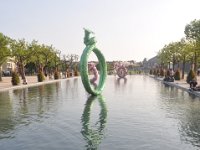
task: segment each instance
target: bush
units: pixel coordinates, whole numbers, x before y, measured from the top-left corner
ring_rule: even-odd
[[[17,72],[13,71],[15,72],[12,72],[12,77],[11,81],[12,85],[18,85],[20,82],[19,76]]]
[[[59,79],[59,73],[60,72],[56,71],[54,73],[54,79]]]
[[[174,79],[176,80],[180,80],[181,76],[180,78],[180,71],[181,70],[177,69],[174,75]]]
[[[75,76],[79,76],[79,74],[78,70],[75,70],[74,75]]]
[[[43,82],[45,79],[43,72],[40,71],[37,76],[38,78],[38,82]]]
[[[191,69],[188,74],[186,82],[189,84],[190,84],[190,81],[195,80],[196,80],[196,76],[194,70]]]
[[[78,67],[78,65],[76,65],[74,69],[74,76],[79,76]],[[109,71],[108,70],[108,72],[109,72]]]

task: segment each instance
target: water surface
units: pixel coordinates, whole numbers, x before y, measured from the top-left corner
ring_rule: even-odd
[[[94,149],[111,150],[109,149],[119,150],[123,149],[132,150],[195,150],[200,149],[200,99],[177,88],[167,86],[162,83],[147,76],[139,75],[132,75],[123,80],[113,76],[108,76],[103,94],[96,97],[89,96],[85,91],[80,78],[74,78],[55,83],[39,86],[5,92],[0,92],[0,150],[63,150],[73,150]]]

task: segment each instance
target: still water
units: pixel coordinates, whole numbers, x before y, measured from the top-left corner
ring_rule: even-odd
[[[74,78],[55,83],[39,86],[5,92],[0,92],[0,150],[82,150],[87,149],[116,150],[195,150],[200,149],[200,99],[183,91],[176,88],[170,87],[147,76],[137,75],[132,75],[120,80],[113,76],[108,76],[103,94],[97,97],[92,97],[87,94],[84,89],[80,78]]]

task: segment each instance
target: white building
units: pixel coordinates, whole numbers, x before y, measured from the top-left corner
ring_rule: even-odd
[[[16,64],[14,62],[14,58],[8,58],[6,62],[1,66],[2,68],[1,69],[4,75],[10,75],[12,71],[14,71],[16,68]]]

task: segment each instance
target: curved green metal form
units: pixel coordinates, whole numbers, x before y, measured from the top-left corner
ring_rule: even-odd
[[[100,50],[96,48],[96,42],[94,37],[90,37],[90,34],[94,32],[84,29],[85,31],[84,43],[86,46],[81,56],[80,65],[80,73],[82,81],[82,82],[87,92],[93,95],[98,95],[102,93],[105,83],[105,82],[107,75],[107,67],[105,59],[103,55]],[[95,88],[91,85],[88,73],[88,59],[91,52],[94,52],[98,59],[100,68],[100,77],[99,82],[97,87]]]

